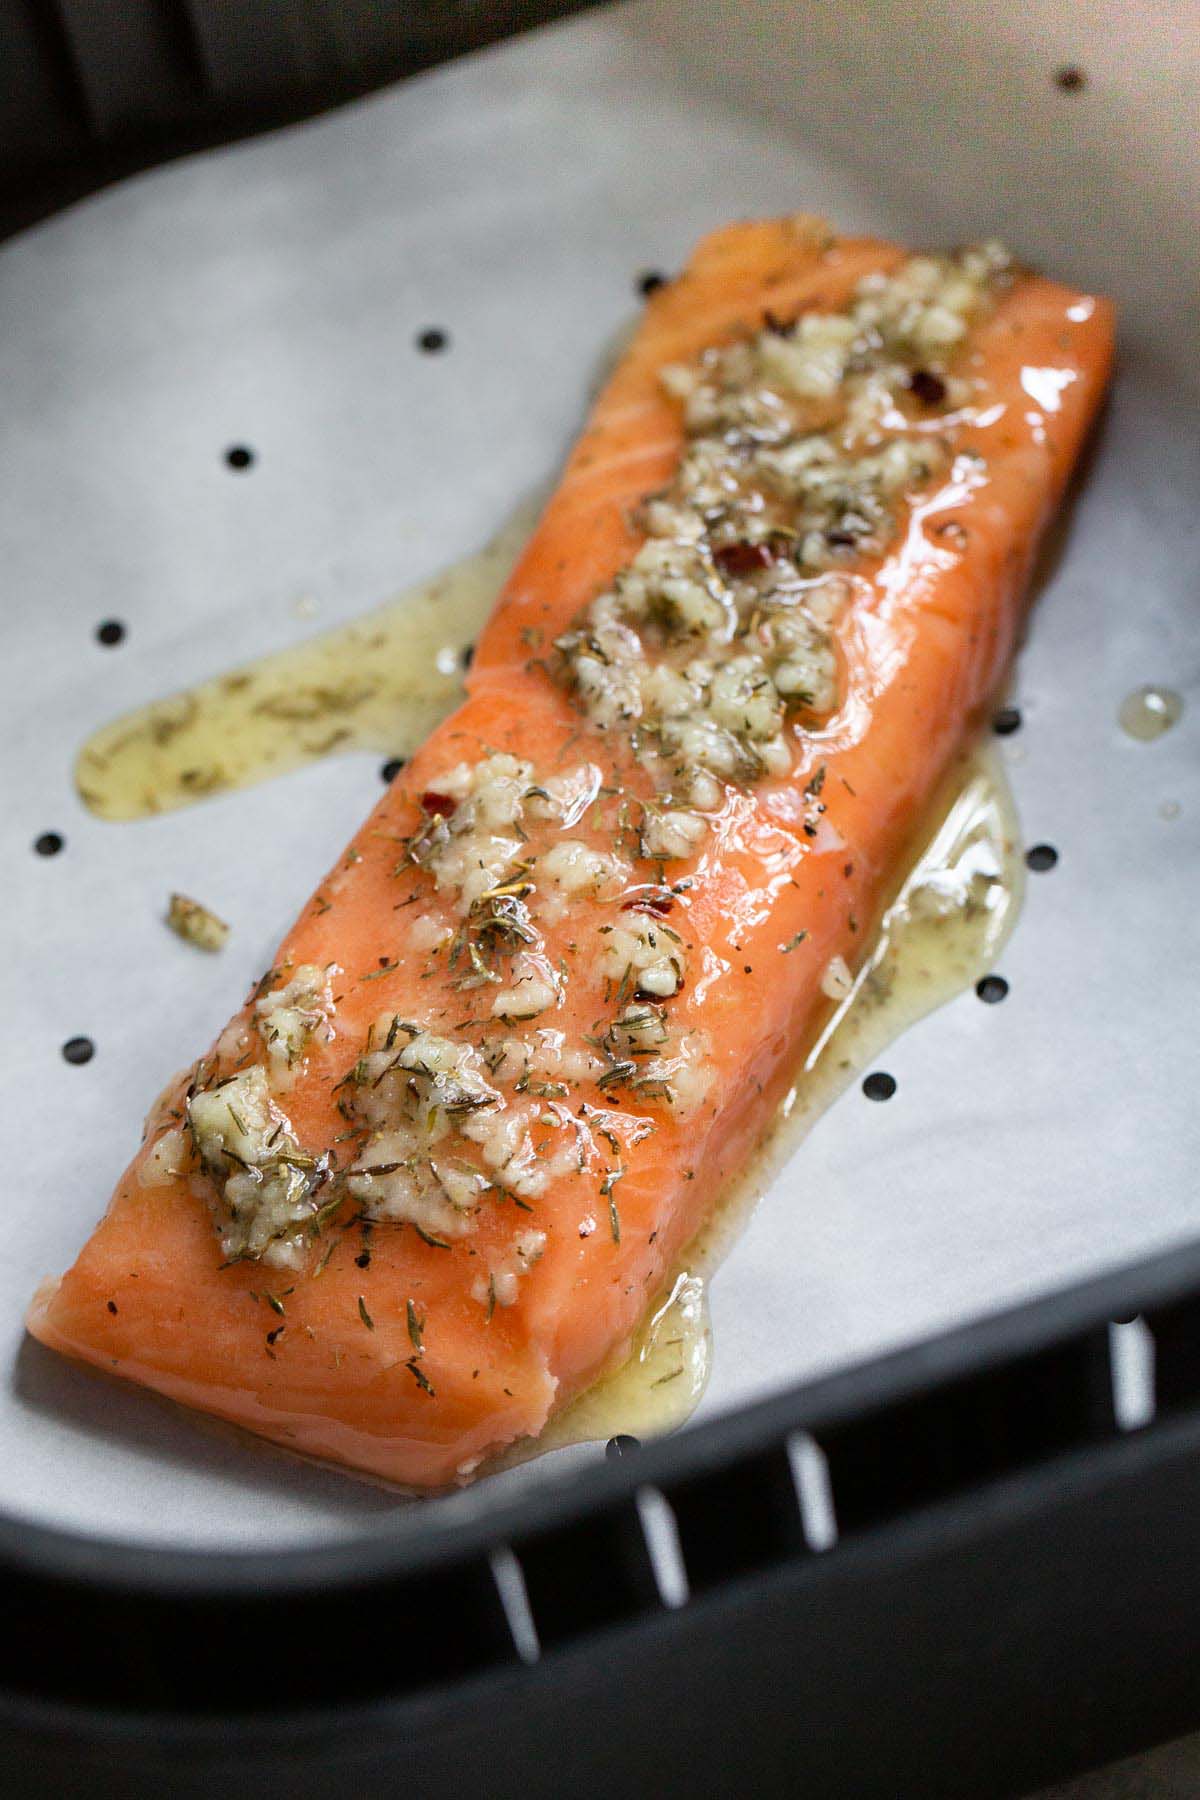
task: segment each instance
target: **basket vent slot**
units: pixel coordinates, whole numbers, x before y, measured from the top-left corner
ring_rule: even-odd
[[[908,1401],[882,1408],[841,1425],[817,1429],[814,1434],[828,1461],[839,1536],[886,1522],[905,1512],[1116,1432],[1107,1331],[1103,1330],[941,1385]]]
[[[1200,1405],[1200,1295],[1192,1295],[1160,1309],[1147,1313],[1145,1321],[1153,1340],[1155,1373],[1155,1394],[1157,1413],[1163,1415]]]
[[[542,1649],[663,1605],[636,1498],[587,1518],[545,1531],[512,1546],[523,1574],[530,1614]]]
[[[746,1458],[719,1470],[664,1489],[676,1521],[678,1539],[690,1590],[694,1593],[809,1551],[787,1446],[782,1443],[761,1454]]]

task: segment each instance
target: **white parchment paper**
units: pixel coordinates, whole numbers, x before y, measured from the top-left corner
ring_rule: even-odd
[[[0,250],[0,738],[6,970],[0,1014],[0,1137],[8,1168],[0,1249],[0,1505],[46,1522],[173,1543],[271,1546],[343,1536],[395,1507],[390,1496],[198,1426],[160,1403],[75,1369],[22,1339],[21,1313],[38,1279],[70,1262],[136,1142],[141,1114],[165,1077],[211,1038],[379,790],[376,762],[351,756],[155,821],[113,826],[86,815],[70,787],[71,760],[86,732],[128,707],[357,613],[485,539],[521,497],[551,476],[577,428],[599,352],[634,309],[638,272],[676,266],[697,234],[731,216],[803,208],[931,244],[1000,231],[1020,253],[1121,300],[1124,357],[1109,418],[1061,557],[1042,595],[1015,687],[1027,723],[1005,749],[1029,837],[1057,845],[1059,867],[1030,881],[1026,912],[1002,965],[1012,991],[1000,1008],[966,995],[907,1035],[886,1058],[899,1092],[885,1107],[848,1092],[776,1184],[714,1286],[715,1369],[706,1414],[1200,1231],[1197,1081],[1200,662],[1193,291],[1196,276],[1195,9],[1099,1],[997,14],[977,0],[891,7],[649,0],[514,41],[305,127],[150,174],[79,207]],[[1183,723],[1151,746],[1122,737],[1115,718],[1123,694],[1156,680],[1186,695]],[[199,895],[234,925],[228,951],[207,959],[169,935],[160,918],[171,888]],[[92,1063],[68,1067],[59,1045],[81,1032],[97,1042]],[[435,324],[452,340],[442,356],[419,355],[414,335]],[[1087,87],[1065,94],[1051,79],[1060,63],[1083,63]],[[92,635],[102,618],[122,619],[129,637],[107,650]],[[46,829],[66,835],[64,854],[42,860],[30,845]],[[255,466],[237,475],[222,460],[231,443],[253,446]]]

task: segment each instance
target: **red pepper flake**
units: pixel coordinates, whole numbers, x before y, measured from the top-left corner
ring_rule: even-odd
[[[675,904],[675,897],[669,889],[651,889],[638,894],[634,899],[625,903],[623,910],[637,911],[659,918],[664,918],[669,915]]]
[[[716,547],[713,552],[714,563],[722,574],[736,577],[750,574],[757,570],[769,567],[774,559],[768,544],[739,541]]]
[[[422,794],[420,803],[423,810],[428,814],[449,818],[453,815],[457,809],[457,802],[452,797],[433,790],[428,790]]]

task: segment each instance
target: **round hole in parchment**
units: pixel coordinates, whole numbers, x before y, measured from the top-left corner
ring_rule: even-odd
[[[630,1434],[618,1434],[608,1440],[605,1450],[607,1460],[619,1460],[632,1454],[640,1448],[640,1440]]]

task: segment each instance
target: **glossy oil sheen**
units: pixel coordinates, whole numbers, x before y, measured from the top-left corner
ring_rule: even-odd
[[[626,1433],[643,1439],[680,1427],[694,1411],[705,1390],[714,1354],[707,1295],[709,1279],[734,1244],[768,1185],[834,1100],[911,1024],[967,991],[993,967],[1018,917],[1024,886],[1019,825],[1002,763],[991,746],[976,746],[962,753],[929,814],[917,852],[855,977],[853,990],[832,1008],[749,1169],[718,1198],[706,1223],[647,1316],[626,1358],[555,1417],[525,1454]]]
[[[1157,685],[1145,685],[1132,691],[1123,699],[1118,712],[1118,722],[1125,733],[1136,740],[1146,742],[1158,739],[1177,724],[1183,712],[1183,697],[1174,690]]]

